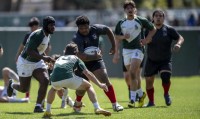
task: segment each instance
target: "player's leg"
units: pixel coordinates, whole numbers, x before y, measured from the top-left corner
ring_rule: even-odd
[[[128,88],[128,98],[130,101],[130,76],[124,64],[124,61],[122,56],[122,62],[123,76],[124,78],[127,86]]]
[[[56,91],[52,86],[48,93],[47,100],[46,110],[44,114],[44,117],[50,117],[52,115],[51,110],[51,106],[55,98]]]
[[[146,106],[146,107],[155,106],[154,99],[154,85],[153,87],[155,76],[154,75],[152,76],[145,77],[146,81],[145,79],[146,83],[146,90],[149,101],[147,105]]]
[[[8,96],[12,96],[13,90],[13,89],[17,89],[16,90],[21,92],[24,93],[28,91],[29,91],[31,79],[31,77],[19,77],[19,83],[14,83],[12,79],[10,80],[9,81],[9,85],[7,90]]]
[[[170,106],[172,102],[171,99],[170,94],[169,96],[169,91],[171,83],[170,79],[171,77],[171,69],[172,65],[171,67],[171,62],[165,62],[167,63],[163,63],[163,65],[161,67],[160,76],[162,80],[162,84],[164,91],[164,98],[167,106]]]
[[[9,79],[13,79],[18,82],[19,82],[19,78],[17,74],[11,69],[7,67],[4,67],[2,70],[2,74],[4,82],[4,87],[3,94],[1,95],[7,96],[7,88],[9,84]],[[14,90],[13,95],[16,95],[17,91],[16,93],[16,90]]]
[[[41,113],[39,112],[43,112],[43,108],[41,107],[42,103],[42,102],[45,98],[49,82],[49,77],[47,69],[39,68],[37,69],[35,69],[33,73],[34,78],[38,81],[40,85],[39,86],[38,94],[36,104],[34,111],[34,112],[38,113],[37,112]]]
[[[147,105],[146,106],[146,107],[155,106],[154,99],[154,88],[153,84],[154,84],[155,75],[157,74],[158,70],[159,64],[155,63],[148,59],[147,58],[144,70],[144,74],[146,83],[146,90],[149,101]]]
[[[126,65],[127,68],[129,72],[131,78],[130,83],[131,81],[130,85],[131,83],[130,88],[130,95],[131,93],[130,101],[128,105],[130,108],[136,107],[135,106],[136,98],[138,87],[138,71],[140,68],[141,60],[139,59],[133,58],[132,57],[130,66],[128,66]]]
[[[71,99],[72,98],[68,96],[68,88],[64,89],[62,89],[56,92],[60,92],[62,93],[61,100],[62,98],[61,108],[66,108],[66,104],[70,106],[71,107],[73,107],[74,103],[75,102]],[[58,94],[59,93],[57,93],[57,94]]]
[[[104,92],[107,96],[112,104],[113,108],[113,110],[119,112],[117,111],[122,111],[123,109],[124,108],[120,105],[118,103],[116,99],[116,97],[114,89],[110,81],[109,80],[107,72],[108,71],[104,68],[100,68],[92,72],[94,73],[94,74],[101,83],[105,83],[107,85],[108,89],[108,90],[106,93],[104,90]]]
[[[93,87],[92,86],[88,81],[84,80],[83,79],[82,84],[75,90],[86,90],[88,94],[88,96],[90,100],[93,104],[95,110],[95,114],[101,114],[105,116],[109,116],[112,114],[110,112],[105,110],[101,108],[97,100],[96,94]],[[76,104],[79,105],[83,105],[81,104]]]

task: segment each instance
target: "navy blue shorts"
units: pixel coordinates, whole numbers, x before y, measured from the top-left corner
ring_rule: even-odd
[[[144,75],[145,77],[149,77],[155,75],[162,70],[165,70],[172,71],[172,62],[170,60],[162,61],[158,62],[157,60],[156,62],[149,60],[151,59],[147,59],[146,62],[144,71]]]
[[[90,62],[85,62],[84,61],[85,65],[89,71],[93,72],[98,69],[105,69],[106,67],[104,62],[101,58],[101,60],[89,61]],[[81,77],[87,80],[88,80],[86,76],[81,72],[77,70],[76,72],[75,70],[75,73],[76,75]]]

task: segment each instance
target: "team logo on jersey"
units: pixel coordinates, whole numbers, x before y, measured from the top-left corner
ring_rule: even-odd
[[[96,34],[94,34],[92,35],[93,39],[97,39],[97,38]]]
[[[167,29],[165,28],[163,28],[163,36],[167,36]]]

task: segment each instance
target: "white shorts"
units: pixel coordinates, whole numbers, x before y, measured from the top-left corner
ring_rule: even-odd
[[[46,69],[47,69],[47,66],[43,60],[41,60],[38,62],[32,62],[28,61],[20,56],[19,55],[17,62],[17,70],[19,77],[28,77],[32,76],[32,74],[34,70],[39,68]]]
[[[142,61],[144,57],[144,55],[142,51],[138,49],[123,49],[122,53],[123,51],[122,55],[123,54],[124,63],[125,67],[126,65],[130,65],[131,63],[131,59],[138,59]]]
[[[52,87],[57,90],[59,90],[63,88],[67,88],[75,90],[78,88],[79,88],[83,81],[83,78],[79,77],[75,75],[71,78],[67,79],[66,79],[59,81],[55,82],[51,82]]]

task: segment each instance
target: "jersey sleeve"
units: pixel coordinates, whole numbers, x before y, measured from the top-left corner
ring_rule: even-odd
[[[25,45],[30,34],[31,33],[27,33],[24,38],[22,43],[25,47]]]
[[[99,35],[106,35],[106,34],[108,27],[108,26],[100,24],[95,24],[92,26],[96,27],[96,30]]]
[[[116,34],[114,35],[121,35],[122,31],[121,30],[121,21],[119,21],[116,26],[115,29],[114,33]]]
[[[147,18],[141,17],[138,16],[138,17],[142,24],[142,26],[148,30],[152,30],[154,27],[153,23],[146,19]]]
[[[40,44],[41,43],[43,38],[39,37],[38,38],[36,34],[35,34],[31,36],[30,35],[30,40],[28,42],[28,46],[27,47],[28,49],[37,50],[37,48]]]
[[[87,69],[84,63],[81,59],[78,58],[78,59],[77,63],[78,61],[77,65],[78,63],[78,68],[80,72],[85,71],[83,70]]]
[[[174,40],[178,40],[180,36],[180,35],[174,28],[170,26],[169,28],[168,26],[169,32],[168,30],[168,35]]]
[[[72,40],[75,44],[77,44],[79,52],[82,52],[83,54],[84,50],[84,41],[83,43],[82,39],[78,38],[77,34],[76,36],[75,34]]]

